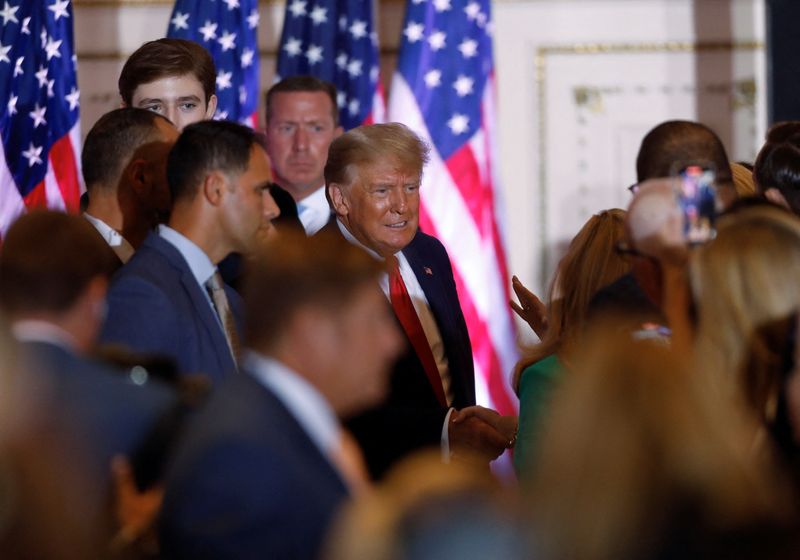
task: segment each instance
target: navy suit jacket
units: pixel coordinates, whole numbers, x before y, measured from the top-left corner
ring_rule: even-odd
[[[227,559],[305,559],[317,558],[321,543],[335,512],[348,495],[344,482],[292,415],[274,394],[249,374],[243,372],[230,378],[217,389],[206,406],[192,422],[168,472],[166,490],[159,526],[163,554],[165,558]]]
[[[99,509],[105,506],[110,479],[110,464],[113,456],[122,453],[132,458],[154,428],[158,420],[175,405],[177,398],[173,391],[157,382],[149,381],[142,385],[134,384],[123,372],[111,368],[101,363],[78,356],[61,347],[45,342],[23,342],[21,346],[25,363],[30,366],[31,374],[44,381],[44,420],[54,427],[71,460],[82,467],[87,479],[92,481],[91,489],[98,493],[89,501]]]
[[[127,264],[121,268],[114,278],[108,296],[108,314],[100,336],[101,342],[121,344],[137,352],[163,355],[173,359],[182,374],[206,373],[215,385],[236,368],[220,323],[202,287],[196,281],[186,261],[175,247],[155,233],[151,233]],[[237,324],[241,327],[242,307],[241,298],[226,284],[226,294]]]
[[[407,454],[427,446],[439,446],[444,422],[448,409],[439,404],[420,360],[407,338],[406,350],[394,366],[388,398],[382,405],[348,420],[347,424],[361,446],[371,475],[379,479],[391,465]],[[474,364],[468,330],[459,302],[451,264],[445,248],[436,238],[418,231],[412,241],[402,252],[413,270],[428,301],[440,332],[448,361],[453,395],[452,407],[458,409],[475,404]],[[324,229],[340,233],[335,222]]]

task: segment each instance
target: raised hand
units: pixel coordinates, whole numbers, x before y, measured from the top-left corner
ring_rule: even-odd
[[[539,298],[524,286],[516,276],[512,276],[512,288],[519,302],[519,304],[512,300],[510,302],[511,307],[532,329],[541,340],[546,333],[548,327],[547,320],[547,307]]]

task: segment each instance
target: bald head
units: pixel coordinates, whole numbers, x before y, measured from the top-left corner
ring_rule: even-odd
[[[675,120],[662,123],[651,130],[642,141],[636,163],[638,182],[661,177],[669,177],[675,170],[675,166],[699,161],[708,162],[714,165],[718,183],[730,183],[732,179],[728,158],[721,140],[709,127],[696,122]]]

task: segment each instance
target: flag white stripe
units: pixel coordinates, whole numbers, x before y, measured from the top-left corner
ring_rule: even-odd
[[[422,197],[423,205],[437,229],[437,233],[447,249],[454,266],[459,272],[480,319],[487,324],[490,337],[504,375],[508,375],[517,358],[513,326],[509,312],[497,312],[508,309],[508,303],[505,298],[504,280],[501,275],[493,237],[482,237],[476,226],[459,190],[442,159],[434,147],[423,178]],[[393,90],[389,105],[390,119],[402,121],[432,144],[428,130],[411,91],[402,75],[396,74],[393,80]],[[486,173],[485,159],[478,159],[479,167]],[[485,158],[485,151],[482,147],[477,153],[477,157]],[[482,136],[477,141],[484,142]]]
[[[70,131],[69,136],[72,148],[75,155],[75,166],[78,174],[79,190],[79,195],[86,191],[82,173],[82,166],[81,155],[82,149],[81,134],[80,119],[78,119]]]
[[[25,204],[20,194],[16,188],[14,179],[6,163],[4,150],[0,149],[0,185],[4,186],[0,190],[0,228],[2,228],[0,234],[4,236],[12,222],[20,215],[25,212]]]

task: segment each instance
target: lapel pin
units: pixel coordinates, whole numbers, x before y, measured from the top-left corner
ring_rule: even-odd
[[[423,269],[426,275],[428,275],[432,276],[433,274],[433,272],[430,267],[424,267]]]

